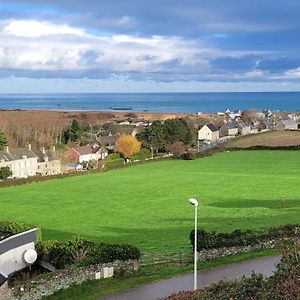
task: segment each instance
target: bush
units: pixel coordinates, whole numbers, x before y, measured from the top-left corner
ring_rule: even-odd
[[[200,251],[204,249],[216,249],[225,247],[244,246],[259,244],[259,243],[271,240],[276,239],[287,237],[292,237],[296,235],[299,230],[299,225],[292,224],[288,224],[277,228],[273,228],[263,231],[258,232],[250,230],[243,231],[239,230],[236,230],[230,233],[218,233],[214,231],[210,232],[206,231],[202,229],[197,230],[197,250]],[[194,229],[190,235],[190,240],[192,245],[194,245]]]
[[[32,229],[29,225],[22,223],[0,220],[0,232],[2,233],[6,233],[10,235],[14,235]]]
[[[147,149],[142,149],[139,153],[135,154],[130,157],[131,160],[144,160],[148,158],[151,158],[151,151]]]
[[[141,254],[139,249],[137,247],[125,244],[111,244],[85,239],[80,237],[76,237],[68,241],[45,241],[37,243],[36,249],[37,249],[39,259],[49,262],[58,268],[63,268],[68,265],[75,264],[82,266],[111,262],[118,260],[139,259]]]
[[[188,150],[183,156],[183,159],[188,160],[192,160],[196,159],[196,152],[192,150]]]

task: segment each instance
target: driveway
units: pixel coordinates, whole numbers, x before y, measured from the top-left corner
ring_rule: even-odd
[[[229,280],[245,276],[249,277],[252,272],[261,273],[267,277],[272,275],[281,257],[280,255],[275,255],[273,256],[265,257],[249,260],[242,262],[214,268],[206,270],[202,270],[198,271],[198,288],[202,288],[216,282],[223,280]],[[167,296],[173,293],[193,289],[193,272],[185,275],[180,276],[169,279],[156,282],[135,288],[130,289],[119,293],[103,297],[97,299],[99,300],[156,300]]]

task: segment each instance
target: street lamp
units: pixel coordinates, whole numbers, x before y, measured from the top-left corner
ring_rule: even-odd
[[[197,288],[197,212],[198,202],[196,199],[192,198],[191,198],[188,200],[190,204],[192,204],[195,208],[195,222],[194,239],[194,290],[198,289]]]

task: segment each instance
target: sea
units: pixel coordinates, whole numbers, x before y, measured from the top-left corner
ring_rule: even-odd
[[[145,111],[154,112],[160,112],[197,113],[222,112],[228,108],[233,110],[266,109],[281,111],[296,111],[300,110],[300,92],[216,92],[208,93],[203,93],[104,93],[60,94],[0,94],[0,109],[5,110],[65,110],[88,111],[134,111],[141,112]]]

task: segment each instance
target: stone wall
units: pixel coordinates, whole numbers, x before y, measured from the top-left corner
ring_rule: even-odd
[[[68,288],[71,284],[79,284],[87,280],[95,279],[95,273],[100,272],[101,268],[106,267],[114,267],[114,273],[117,274],[123,272],[132,272],[138,270],[138,260],[130,260],[126,261],[116,261],[112,263],[103,264],[95,265],[84,267],[71,267],[56,271],[52,273],[49,273],[38,278],[25,284],[13,287],[14,292],[14,296],[8,299],[15,300],[15,299],[22,300],[36,300],[40,299],[44,296],[50,295],[59,290]]]
[[[224,257],[241,253],[244,253],[252,251],[266,249],[270,249],[275,248],[275,247],[277,243],[275,240],[270,240],[272,241],[263,242],[259,244],[253,245],[243,246],[239,246],[227,248],[211,249],[205,250],[201,250],[198,254],[198,261],[201,262],[208,260]]]

